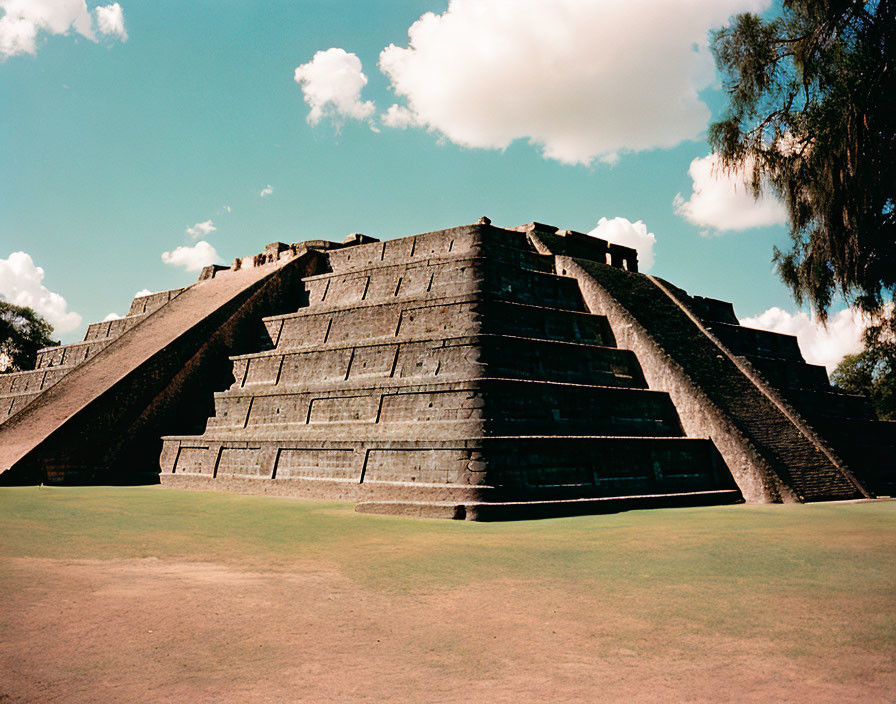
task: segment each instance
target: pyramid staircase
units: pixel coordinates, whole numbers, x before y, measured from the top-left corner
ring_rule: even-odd
[[[513,514],[544,515],[634,505],[731,502],[741,496],[710,440],[687,438],[668,394],[649,389],[633,352],[619,348],[606,317],[588,310],[576,279],[557,274],[553,255],[539,253],[527,233],[475,225],[329,252],[330,273],[304,278],[308,304],[291,313],[264,318],[273,349],[232,357],[235,381],[229,389],[215,394],[215,412],[202,435],[164,437],[161,482],[174,486],[362,500],[361,510],[491,518]],[[633,250],[611,246],[618,266],[636,262]],[[594,246],[607,250],[607,243],[589,237]]]
[[[182,288],[134,297],[127,316],[90,324],[82,342],[44,348],[38,351],[34,370],[0,374],[0,423],[19,411],[71,371],[98,353],[124,332],[130,329],[177,296]]]
[[[260,316],[281,311],[300,294],[302,277],[319,270],[326,257],[322,250],[337,244],[316,242],[288,247],[276,242],[259,255],[235,260],[233,267],[209,266],[203,271],[197,283],[185,289],[135,299],[128,317],[91,326],[84,343],[46,350],[40,355],[41,368],[29,373],[0,376],[12,390],[9,403],[14,412],[0,424],[0,484],[113,482],[118,483],[157,481],[161,434],[201,429],[208,414],[208,398],[213,389],[226,387],[231,375],[226,353],[258,348]]]
[[[690,296],[677,288],[677,293],[704,322],[708,330],[744,362],[749,364],[766,384],[776,389],[781,395],[826,441],[834,452],[842,459],[862,485],[878,496],[893,496],[896,489],[894,479],[896,464],[896,421],[879,421],[867,397],[844,392],[830,385],[825,367],[806,363],[794,336],[740,326],[730,302]]]

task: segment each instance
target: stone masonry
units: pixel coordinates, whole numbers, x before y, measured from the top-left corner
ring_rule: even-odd
[[[118,336],[140,322],[148,315],[166,304],[184,289],[177,289],[135,297],[126,317],[90,324],[82,342],[39,350],[34,370],[0,374],[0,422],[22,409],[41,393],[53,385],[69,372],[104,348]]]
[[[89,353],[46,350],[40,360],[56,359],[72,371],[50,387],[0,380],[14,414],[0,426],[0,480],[83,481],[120,474],[122,458],[143,471],[154,452],[161,482],[170,486],[355,500],[360,510],[485,519],[613,510],[623,507],[749,501],[805,501],[868,496],[888,485],[894,424],[877,422],[864,399],[833,392],[822,369],[803,362],[794,338],[740,327],[729,303],[692,296],[659,279],[638,273],[635,250],[536,223],[512,229],[493,228],[485,218],[478,224],[382,242],[356,234],[341,243],[270,244],[263,254],[206,270],[196,285],[173,293],[154,311],[132,308],[128,317],[88,332]],[[84,432],[108,432],[115,428],[114,452],[83,442]],[[109,406],[125,394],[132,409],[111,420]],[[860,428],[861,443],[852,443],[841,427]],[[126,370],[114,381],[104,376],[112,367]],[[20,393],[31,388],[31,404]]]

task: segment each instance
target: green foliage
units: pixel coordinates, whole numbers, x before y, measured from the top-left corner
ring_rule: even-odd
[[[824,320],[837,293],[875,318],[868,339],[896,331],[896,317],[886,305],[896,292],[896,67],[894,61],[895,0],[784,0],[779,17],[767,21],[753,14],[742,14],[713,36],[713,50],[729,95],[728,115],[710,127],[710,142],[726,170],[746,169],[755,196],[768,187],[780,197],[790,213],[792,249],[786,253],[775,248],[774,258],[781,276],[800,304],[807,300]]]
[[[31,308],[12,304],[0,299],[0,371],[19,371],[33,369],[36,363],[36,355],[38,350],[44,347],[58,345],[58,341],[52,339],[53,327]]]
[[[891,344],[868,345],[860,354],[846,356],[830,376],[834,384],[846,392],[868,395],[879,418],[883,420],[896,420],[896,345]]]

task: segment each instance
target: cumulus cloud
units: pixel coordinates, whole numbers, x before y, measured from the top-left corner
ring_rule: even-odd
[[[806,361],[813,364],[824,365],[830,373],[847,354],[859,353],[863,348],[862,336],[868,322],[862,314],[854,309],[849,308],[829,316],[826,328],[802,311],[794,314],[777,307],[773,307],[758,316],[744,318],[739,321],[744,326],[793,335],[798,338],[800,348]]]
[[[46,319],[54,328],[57,333],[66,333],[76,328],[82,323],[82,316],[67,309],[68,304],[60,294],[50,291],[43,285],[44,271],[41,267],[37,267],[29,254],[20,251],[12,253],[7,259],[0,259],[0,297],[15,305],[30,307]]]
[[[109,321],[116,320],[122,317],[116,313],[112,312],[110,313],[109,313],[103,318],[103,322]]]
[[[272,186],[268,183],[260,192],[260,197],[264,198],[272,194],[274,190]]]
[[[134,298],[137,298],[149,295],[151,295],[153,292],[146,288],[144,288],[134,294]]]
[[[711,112],[697,94],[715,81],[712,57],[708,50],[707,30],[724,24],[734,12],[764,10],[771,0],[691,0],[685,4],[662,0],[456,0],[452,0],[444,14],[426,13],[410,27],[408,47],[389,46],[380,53],[379,65],[397,95],[405,97],[407,113],[393,108],[382,117],[384,125],[404,127],[416,122],[466,147],[503,149],[520,137],[541,145],[545,157],[573,164],[588,164],[596,158],[612,162],[620,153],[670,147],[699,135],[705,128]]]
[[[693,183],[693,193],[687,201],[678,193],[673,202],[676,213],[695,225],[706,228],[701,234],[707,235],[729,231],[740,231],[751,228],[788,223],[787,211],[782,203],[774,197],[764,195],[756,200],[747,184],[746,175],[752,167],[748,163],[745,169],[727,173],[722,169],[717,155],[710,155],[692,160],[688,171]]]
[[[23,54],[36,55],[38,34],[42,32],[49,34],[68,34],[71,30],[92,41],[96,41],[92,17],[84,0],[0,0],[0,8],[5,12],[0,19],[0,58]],[[96,23],[101,33],[118,37],[122,41],[127,40],[122,9],[118,3],[96,8]]]
[[[333,118],[339,123],[346,118],[361,120],[368,120],[376,110],[372,101],[361,101],[361,91],[368,81],[362,70],[362,65],[359,57],[340,48],[332,48],[316,53],[310,62],[299,66],[295,70],[294,79],[301,86],[305,100],[311,109],[306,120],[312,125],[316,125],[325,117]]]
[[[596,227],[587,234],[615,243],[633,248],[638,251],[639,270],[643,272],[649,271],[654,262],[654,247],[656,240],[654,233],[649,233],[645,224],[640,220],[633,223],[626,218],[618,217],[611,219],[605,217],[600,219]]]
[[[201,236],[206,236],[217,229],[214,225],[212,220],[208,220],[203,222],[199,222],[192,226],[186,229],[186,234],[195,239]]]
[[[105,6],[99,6],[95,9],[98,29],[102,34],[117,36],[122,42],[127,41],[128,37],[124,24],[123,10],[118,2]]]
[[[394,128],[404,129],[420,125],[416,115],[406,107],[393,103],[381,117],[382,123],[386,126]]]
[[[182,267],[188,271],[199,271],[206,266],[219,262],[220,258],[214,247],[202,239],[192,247],[180,246],[170,252],[163,252],[161,256],[163,262],[175,266]]]

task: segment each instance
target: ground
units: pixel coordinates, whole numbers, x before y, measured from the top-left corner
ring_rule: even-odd
[[[586,701],[629,702],[893,702],[896,690],[896,501],[795,506],[740,506],[627,512],[611,515],[493,524],[408,519],[355,514],[347,504],[168,490],[160,487],[110,488],[0,488],[0,703],[17,702],[234,702],[359,701],[472,702]]]

